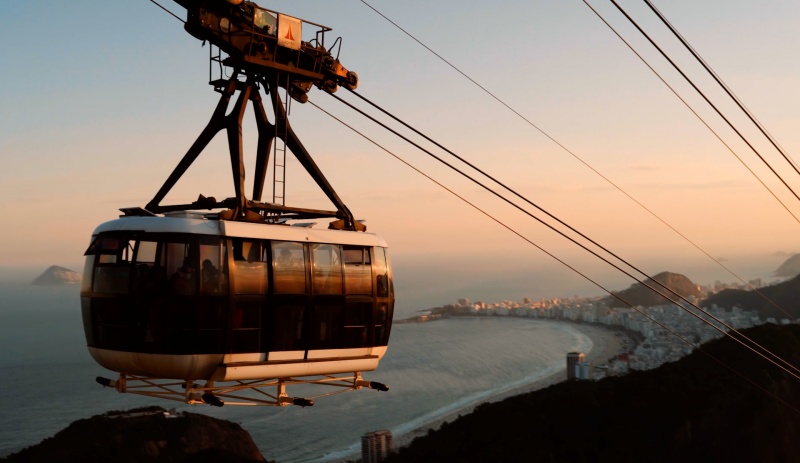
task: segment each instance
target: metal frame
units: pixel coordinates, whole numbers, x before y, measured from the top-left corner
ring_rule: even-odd
[[[239,81],[240,69],[235,69],[231,78],[213,82],[216,88],[221,90],[221,97],[208,123],[154,197],[144,208],[151,213],[160,213],[187,210],[230,208],[230,213],[220,217],[231,220],[260,220],[264,213],[291,219],[302,219],[332,217],[343,219],[342,229],[363,230],[363,226],[355,221],[352,214],[327,180],[291,127],[276,85],[261,76],[248,76],[246,81]],[[269,158],[270,148],[276,137],[280,137],[337,209],[333,211],[301,208],[261,202]],[[224,130],[227,134],[235,196],[222,201],[201,196],[194,203],[162,206],[161,202],[219,131]],[[249,201],[244,194],[245,173],[242,148],[242,121],[249,100],[253,103],[258,134],[253,199]],[[259,90],[262,86],[271,98],[275,123],[269,123]],[[230,113],[226,113],[232,97],[238,91],[239,95]],[[277,123],[286,128],[278,133]]]
[[[277,36],[260,32],[255,24],[255,11],[266,11],[280,20],[280,13],[259,7],[256,3],[246,1],[236,5],[212,0],[175,0],[187,10],[186,32],[218,48],[217,55],[210,51],[210,72],[215,62],[232,70],[231,78],[221,78],[210,82],[221,96],[209,122],[157,193],[143,210],[122,210],[127,214],[149,214],[198,209],[229,209],[218,216],[224,220],[269,221],[331,217],[341,219],[331,223],[330,228],[365,231],[365,227],[357,222],[317,166],[290,126],[284,106],[278,93],[279,87],[283,87],[291,97],[303,102],[307,101],[307,93],[313,85],[333,93],[340,84],[352,89],[358,85],[357,75],[343,67],[324,45],[324,36],[329,27],[299,19],[303,23],[317,28],[314,43],[300,41],[299,48],[279,46]],[[223,128],[227,134],[235,196],[221,201],[200,195],[197,201],[187,204],[161,206],[161,202],[207,145]],[[334,205],[335,211],[315,210],[261,202],[270,149],[276,138],[281,139]],[[253,200],[248,200],[243,192],[245,173],[242,151],[242,120],[249,101],[253,103],[258,133]],[[269,122],[260,95],[261,87],[271,98],[275,124]],[[239,94],[230,112],[226,114],[231,99],[238,90]],[[223,59],[222,50],[229,56]]]
[[[206,404],[214,406],[232,405],[237,406],[279,406],[296,405],[304,407],[314,405],[314,400],[350,391],[365,388],[387,391],[388,387],[381,383],[365,381],[359,371],[345,375],[327,375],[314,379],[278,378],[243,381],[222,382],[218,384],[210,380],[202,385],[196,385],[194,381],[174,380],[120,374],[117,380],[97,377],[97,382],[106,387],[112,387],[120,393],[127,393],[193,404]],[[333,387],[337,390],[308,397],[292,397],[287,394],[287,387],[300,384]],[[275,388],[275,393],[269,393],[263,389]],[[234,399],[229,401],[224,399]]]

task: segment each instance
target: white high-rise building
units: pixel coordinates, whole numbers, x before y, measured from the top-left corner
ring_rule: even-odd
[[[590,376],[590,363],[582,361],[575,364],[575,379],[582,380],[587,380],[591,379]]]

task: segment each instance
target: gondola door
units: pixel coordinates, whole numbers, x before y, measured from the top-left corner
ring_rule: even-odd
[[[307,324],[308,332],[308,349],[312,351],[338,349],[345,347],[343,343],[343,321],[345,301],[343,270],[342,247],[337,244],[312,243],[308,245],[310,250],[312,300]]]
[[[304,243],[285,241],[271,241],[269,248],[269,259],[271,263],[271,286],[264,326],[265,349],[268,354],[268,360],[302,360],[306,358],[308,346],[307,339],[308,335],[307,318],[311,304],[308,249]]]

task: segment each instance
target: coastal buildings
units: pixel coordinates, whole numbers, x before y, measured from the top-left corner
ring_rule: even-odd
[[[381,430],[367,433],[363,435],[361,439],[362,445],[362,463],[378,463],[386,459],[393,450],[394,446],[392,433],[388,430]]]
[[[576,379],[579,375],[579,364],[585,363],[584,360],[584,354],[580,352],[571,352],[567,354],[566,362],[567,360],[567,379],[569,380]]]
[[[575,366],[575,379],[580,380],[588,380],[592,379],[591,364],[587,362],[583,361],[584,362],[578,362]]]
[[[744,310],[735,306],[729,309],[713,306],[699,310],[685,303],[681,307],[671,304],[649,307],[623,308],[609,308],[600,297],[581,298],[576,297],[566,299],[554,298],[535,301],[527,297],[523,302],[505,301],[490,303],[479,301],[472,304],[466,297],[456,303],[433,309],[425,316],[427,321],[454,316],[501,316],[553,320],[600,325],[617,331],[627,349],[625,354],[606,361],[605,365],[585,366],[587,380],[592,370],[595,378],[625,374],[629,369],[644,370],[655,368],[664,363],[677,360],[691,352],[695,346],[723,336],[730,327],[738,330],[765,323],[792,323],[788,320],[760,319],[757,312]],[[576,374],[574,365],[568,360],[567,375],[570,379],[580,377],[581,373]],[[698,304],[696,298],[690,296],[689,301]],[[419,317],[412,321],[425,321]]]

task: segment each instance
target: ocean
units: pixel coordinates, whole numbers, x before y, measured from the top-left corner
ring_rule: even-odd
[[[113,377],[112,373],[95,364],[86,350],[80,314],[78,286],[40,287],[29,285],[29,281],[0,282],[0,367],[4,374],[0,396],[3,406],[0,416],[0,458],[55,434],[73,421],[107,411],[154,405],[206,414],[240,423],[252,436],[266,458],[283,462],[303,462],[332,460],[360,452],[360,435],[373,430],[388,429],[398,436],[488,398],[563,370],[565,353],[574,350],[585,351],[591,349],[591,340],[567,324],[512,318],[470,318],[394,325],[388,352],[375,372],[364,372],[364,378],[390,385],[390,391],[359,390],[319,399],[313,407],[226,407],[190,406],[174,402],[118,393],[95,383],[95,376]],[[411,316],[420,308],[399,305],[395,319]],[[443,303],[432,300],[429,306]]]

